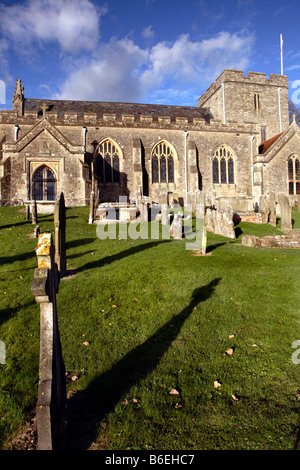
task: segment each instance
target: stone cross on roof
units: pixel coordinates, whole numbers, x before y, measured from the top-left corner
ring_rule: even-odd
[[[47,107],[46,103],[43,103],[43,104],[40,109],[42,110],[43,114],[43,119],[46,115],[46,111],[48,110],[48,105]]]

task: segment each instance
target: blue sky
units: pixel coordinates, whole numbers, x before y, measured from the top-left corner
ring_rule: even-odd
[[[259,72],[280,74],[280,34],[284,35],[283,56],[284,74],[288,75],[290,86],[289,95],[291,99],[300,88],[300,1],[274,0],[109,0],[105,1],[97,0],[0,0],[0,80],[5,83],[5,103],[0,104],[0,109],[10,109],[16,79],[20,78],[25,88],[25,96],[33,98],[135,102],[196,106],[199,97],[225,68]]]

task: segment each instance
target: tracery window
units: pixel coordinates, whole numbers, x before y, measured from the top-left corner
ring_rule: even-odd
[[[234,161],[232,153],[224,144],[216,149],[212,162],[213,184],[234,184],[235,175],[234,174]]]
[[[298,156],[293,156],[288,159],[288,178],[289,190],[289,194],[293,195],[297,195],[300,194],[300,157]]]
[[[34,175],[33,180],[33,198],[38,201],[54,201],[56,193],[56,185],[57,181],[55,176],[52,170],[46,165],[43,165],[37,169]]]
[[[161,142],[157,144],[152,153],[152,183],[174,183],[174,155],[172,149],[167,142]]]
[[[108,139],[100,144],[98,152],[97,163],[97,172],[99,179],[99,183],[120,183],[120,157],[119,152],[115,144]]]

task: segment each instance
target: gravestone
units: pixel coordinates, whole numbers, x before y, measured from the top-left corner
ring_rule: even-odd
[[[167,204],[163,204],[161,208],[161,219],[162,225],[168,225],[169,223],[169,219],[168,206]]]
[[[37,205],[35,199],[33,202],[32,200],[31,206],[31,210],[32,224],[36,225],[38,223],[37,210]]]
[[[62,278],[66,271],[66,250],[65,246],[66,234],[66,217],[65,204],[63,192],[62,192],[57,195],[55,203],[54,212],[55,239],[55,262]]]
[[[95,195],[94,191],[91,191],[90,198],[90,202],[89,219],[89,224],[93,224],[94,223],[95,213]]]
[[[175,239],[182,239],[183,225],[183,214],[182,212],[178,212],[178,213],[174,215],[174,218],[170,228],[170,236]]]
[[[260,196],[259,207],[259,212],[261,213],[262,217],[262,222],[263,224],[267,224],[269,219],[269,203],[268,196],[266,195],[262,195]]]
[[[39,235],[36,251],[37,261],[38,266],[35,270],[31,290],[35,298],[36,302],[40,304],[40,344],[39,367],[38,398],[36,406],[36,410],[38,441],[37,450],[59,450],[63,448],[65,438],[66,416],[66,392],[65,369],[62,353],[58,324],[56,300],[56,295],[58,291],[59,281],[59,275],[55,261],[54,247],[50,233],[44,233]]]
[[[206,210],[205,219],[205,223],[207,231],[210,231],[217,234],[230,238],[236,238],[233,219],[234,212],[231,206],[229,204],[224,211],[209,207]]]
[[[275,194],[272,190],[269,194],[269,212],[270,210],[269,217],[269,224],[275,227],[276,227],[276,207]]]
[[[289,197],[286,195],[280,195],[279,200],[281,219],[281,229],[284,230],[291,230],[292,228],[292,209],[290,203]]]

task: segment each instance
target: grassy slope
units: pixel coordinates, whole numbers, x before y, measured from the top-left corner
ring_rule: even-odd
[[[149,240],[98,240],[95,227],[87,224],[88,208],[67,210],[67,250],[68,268],[78,270],[75,277],[61,280],[58,297],[59,321],[65,363],[69,376],[78,376],[78,380],[67,385],[73,396],[70,400],[72,429],[70,445],[86,447],[92,443],[94,448],[120,449],[291,449],[295,445],[297,428],[297,390],[299,367],[292,363],[292,343],[297,339],[299,312],[299,250],[272,249],[260,250],[241,246],[241,239],[232,240],[212,234],[208,234],[208,250],[211,256],[196,257],[186,250],[184,241]],[[0,339],[5,342],[7,350],[7,365],[0,365],[0,431],[4,448],[8,447],[9,439],[26,417],[27,411],[35,405],[38,379],[39,311],[30,291],[36,261],[34,251],[36,240],[25,237],[33,231],[20,208],[0,208],[1,236],[0,294],[1,298]],[[240,232],[262,236],[279,232],[272,227],[241,223]],[[42,216],[39,224],[42,231],[53,231],[53,216]],[[298,212],[294,212],[295,227],[300,227]],[[179,391],[179,395],[170,395],[169,391],[174,388]],[[234,349],[231,356],[224,354],[228,348]],[[213,381],[217,381],[222,385],[215,390]],[[83,341],[90,341],[90,346],[84,346]]]

